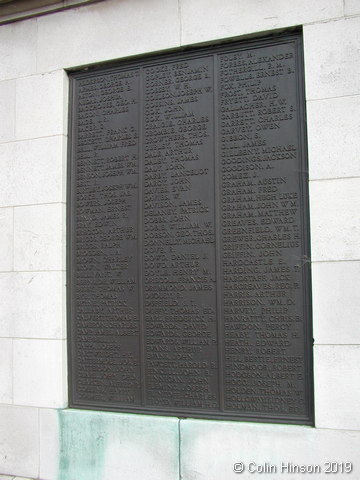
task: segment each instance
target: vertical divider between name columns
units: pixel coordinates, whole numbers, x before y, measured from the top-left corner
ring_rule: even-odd
[[[220,411],[224,411],[224,349],[223,344],[224,340],[223,335],[223,315],[222,294],[223,288],[222,275],[221,246],[221,171],[219,145],[219,119],[218,96],[219,81],[218,80],[218,55],[214,53],[213,60],[213,83],[214,93],[213,97],[214,101],[214,154],[213,158],[214,164],[214,191],[215,213],[215,243],[216,273],[216,303],[217,331],[218,353],[218,370],[219,392],[219,401]]]
[[[145,369],[145,330],[144,307],[144,263],[143,254],[144,250],[143,245],[143,218],[144,184],[144,150],[143,146],[144,140],[144,68],[140,66],[139,77],[139,125],[138,152],[139,156],[138,173],[139,179],[138,188],[139,192],[138,201],[138,258],[139,280],[139,321],[140,325],[139,332],[140,352],[141,402],[142,407],[146,405],[146,392]]]

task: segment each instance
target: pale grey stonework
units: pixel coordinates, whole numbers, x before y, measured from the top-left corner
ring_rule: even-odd
[[[234,479],[233,463],[238,461],[279,464],[283,462],[322,464],[326,461],[354,461],[356,470],[360,448],[360,389],[358,366],[360,362],[359,297],[360,251],[360,135],[360,2],[356,0],[105,0],[84,6],[0,26],[0,419],[0,475],[52,480],[179,480],[224,480]],[[68,78],[66,69],[196,44],[209,44],[222,40],[254,36],[296,26],[303,26],[310,185],[311,246],[312,250],[315,400],[315,427],[196,420],[67,410],[67,379],[65,278],[67,117],[68,113]],[[94,467],[89,470],[87,453],[95,447]],[[243,472],[242,479],[271,478]],[[278,471],[271,480],[290,478]],[[335,478],[359,478],[355,474]],[[316,479],[330,478],[323,472]],[[78,456],[71,454],[74,447],[80,452]]]

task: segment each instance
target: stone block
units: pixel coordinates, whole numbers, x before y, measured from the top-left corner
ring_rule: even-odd
[[[60,424],[59,420],[60,414],[58,410],[52,409],[40,409],[40,472],[39,477],[43,480],[53,480],[58,478],[59,465],[60,459],[60,445],[61,437]]]
[[[316,179],[324,179],[356,176],[360,176],[360,140],[358,132],[360,131],[360,96],[350,96],[346,97],[334,98],[324,100],[309,101],[307,104],[307,121],[308,137],[309,159],[309,176],[311,180]]]
[[[16,207],[14,211],[14,271],[62,270],[65,266],[65,212],[63,204],[48,204],[46,205],[40,205],[21,207]]]
[[[32,19],[25,22],[17,22],[1,26],[0,33],[0,80],[11,79],[32,74],[36,72],[37,36],[37,23],[36,19]]]
[[[248,0],[228,0],[224,3],[217,0],[181,0],[182,45],[239,36],[251,33],[267,31],[278,28],[304,24],[311,22],[321,21],[339,17],[343,15],[343,5],[341,0],[335,0],[331,2],[324,0],[313,2],[309,0],[303,0],[299,2],[295,0],[286,0],[270,1],[262,0],[254,1],[249,4]]]
[[[10,304],[8,311],[10,314],[11,336],[23,338],[54,339],[62,339],[66,337],[65,316],[65,273],[53,271],[51,272],[34,272],[14,273],[12,281],[12,288],[8,300]]]
[[[12,339],[8,338],[0,338],[0,403],[7,404],[12,403]]]
[[[39,414],[37,408],[31,408],[15,406],[0,406],[0,470],[3,474],[23,476],[37,478],[39,467]]]
[[[9,81],[0,81],[0,118],[3,119],[0,126],[0,143],[14,140],[15,128],[15,81]],[[1,36],[1,30],[0,32],[0,38]]]
[[[4,144],[0,146],[0,161],[3,166],[4,172],[0,179],[0,205],[5,206],[9,205],[13,206],[46,203],[65,202],[65,196],[66,140],[64,136],[55,136]]]
[[[13,241],[14,237],[13,232],[13,208],[0,208],[0,243],[1,247],[0,252],[0,271],[11,271],[13,268]]]
[[[360,84],[358,80],[360,75],[360,16],[336,21],[310,25],[304,27],[305,82],[306,86],[306,96],[308,100],[354,95],[360,94]]]
[[[14,404],[19,405],[58,408],[66,407],[67,399],[66,374],[66,343],[60,340],[14,339]]]
[[[360,344],[360,325],[359,321],[360,315],[359,289],[360,267],[360,261],[356,262],[316,262],[312,264],[313,309],[314,329],[314,338],[316,344]]]
[[[325,471],[325,462],[334,461],[352,461],[356,469],[360,440],[360,432],[324,430],[308,427],[281,425],[222,422],[185,419],[180,422],[181,448],[181,471],[183,480],[230,480],[236,477],[233,468],[236,462],[241,469],[240,462],[245,466],[243,472],[237,476],[242,479],[247,480],[265,478],[273,480],[295,479],[309,477],[318,480],[326,480],[329,476]],[[319,466],[321,472],[295,473],[290,470],[294,465]],[[345,478],[346,474],[337,476]]]
[[[345,15],[355,15],[360,14],[360,4],[359,0],[344,0],[344,5]]]
[[[46,71],[119,58],[176,47],[180,45],[180,26],[177,0],[155,0],[151,2],[128,0],[109,0],[100,3],[62,12],[56,15],[43,16],[38,19],[38,71]]]
[[[66,337],[65,318],[65,273],[58,271],[50,272],[12,272],[0,273],[0,296],[1,300],[0,317],[0,337],[40,338],[57,339],[62,339]]]
[[[345,260],[356,260],[360,259],[360,200],[359,196],[360,182],[360,178],[345,179],[314,181],[310,181],[310,212],[311,234],[311,243],[312,261]]]
[[[15,136],[17,140],[34,138],[57,135],[66,135],[67,131],[68,84],[68,78],[66,74],[63,70],[60,70],[49,73],[21,78],[16,81],[16,123]]]
[[[360,379],[358,369],[360,361],[360,345],[316,345],[314,348],[314,375],[315,397],[315,413],[316,425],[318,428],[331,429],[339,429],[360,430],[360,418],[359,414],[360,394]]]
[[[16,275],[12,272],[7,272],[5,273],[0,273],[0,296],[1,300],[0,317],[0,337],[11,337],[11,318],[13,306],[11,301],[11,297],[13,289],[14,275]]]

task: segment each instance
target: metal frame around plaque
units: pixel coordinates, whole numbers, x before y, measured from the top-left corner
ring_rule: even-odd
[[[68,182],[68,282],[69,386],[71,407],[164,415],[313,425],[313,392],[309,219],[303,59],[301,31],[262,38],[139,58],[70,73],[70,128]]]

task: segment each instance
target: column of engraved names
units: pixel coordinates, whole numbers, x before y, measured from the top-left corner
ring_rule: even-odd
[[[299,206],[299,182],[298,131],[296,109],[295,51],[292,44],[287,44],[225,54],[220,56],[220,87],[219,100],[221,129],[220,134],[222,188],[222,227],[224,291],[225,365],[225,404],[227,410],[238,410],[248,414],[305,415],[304,342],[301,258],[301,212]]]
[[[138,101],[139,79],[138,72],[134,70],[87,78],[78,81],[77,92],[78,110],[76,130],[78,136],[76,152],[74,215],[75,225],[73,279],[76,352],[77,400],[113,403],[138,404],[140,399],[139,362],[139,350],[137,252],[138,144]]]
[[[213,188],[214,176],[212,144],[213,128],[213,85],[212,58],[197,59],[148,67],[144,70],[144,104],[145,112],[144,135],[144,244],[146,383],[147,404],[167,407],[212,409],[218,406],[217,364],[216,360],[217,338],[215,317],[216,305],[214,235],[214,211]]]

